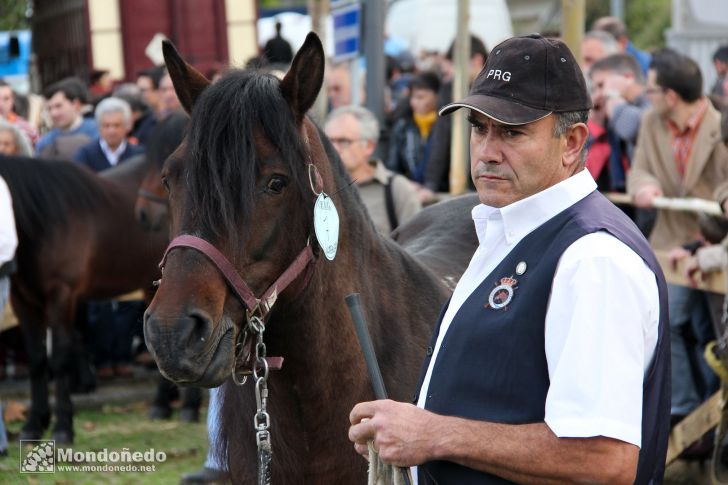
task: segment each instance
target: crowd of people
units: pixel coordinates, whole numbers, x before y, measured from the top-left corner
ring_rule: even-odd
[[[728,45],[718,48],[713,58],[718,79],[708,95],[704,93],[702,73],[694,60],[668,48],[645,53],[631,44],[624,22],[612,17],[598,19],[584,37],[577,57],[581,78],[561,81],[573,84],[576,109],[564,108],[573,100],[549,97],[536,101],[555,104],[545,113],[582,112],[585,116],[569,124],[589,127],[572,136],[586,149],[582,166],[577,155],[563,180],[580,178],[566,194],[588,190],[587,172],[601,192],[621,192],[630,195],[634,204],[620,207],[648,239],[653,250],[668,251],[674,264],[684,260],[689,278],[725,267],[727,241],[706,239],[695,216],[653,208],[655,197],[695,197],[718,201],[728,214]],[[452,103],[453,46],[445,53],[423,53],[416,57],[405,51],[387,57],[386,118],[379,121],[367,108],[352,104],[353,97],[351,71],[344,65],[327,65],[326,88],[329,112],[322,126],[355,184],[376,228],[385,236],[449,189],[451,116],[441,116],[459,108],[471,108],[471,159],[474,140],[497,132],[500,138],[520,136],[502,126],[541,123],[528,109],[509,122],[514,111],[497,111],[483,99],[504,96],[490,87],[489,66],[499,66],[500,48],[490,52],[477,35],[471,35],[468,77],[474,97]],[[28,102],[0,79],[0,154],[71,160],[99,173],[143,152],[156,124],[181,109],[169,74],[160,66],[139,72],[135,82],[112,86],[107,72],[95,72],[88,84],[75,77],[53,83],[44,90],[44,116],[29,120]],[[718,388],[718,379],[706,365],[702,350],[721,328],[722,296],[685,286],[667,284],[672,397],[669,412],[672,425],[680,421]],[[140,332],[142,305],[106,300],[89,303],[86,318],[97,354],[94,362],[98,379],[131,376],[132,341]],[[648,284],[636,286],[651,306],[636,304],[635,312],[647,312],[645,334],[649,336],[639,373],[661,349],[656,343],[658,320],[655,316],[663,294]],[[258,64],[284,70],[294,54],[277,24],[277,35],[265,46]],[[396,411],[370,405],[353,411],[352,439],[359,445],[378,436],[358,419]],[[452,325],[460,321],[455,312],[490,271],[470,273],[466,289],[455,290],[457,305],[444,316]],[[16,376],[22,375],[22,352],[0,342],[0,380],[11,366]],[[632,419],[628,428],[606,427],[604,435],[641,446],[633,432],[641,426]],[[224,466],[210,456],[204,473],[189,478],[191,484],[224,477]],[[595,247],[640,263],[635,254],[594,237]],[[563,408],[550,414],[567,436],[574,432]],[[520,88],[509,95],[515,100],[534,90],[522,80],[498,80]],[[704,456],[712,444],[706,438],[685,452],[684,457]],[[567,385],[545,403],[571,405],[565,397],[571,390]],[[632,275],[630,282],[655,280],[650,268]],[[471,185],[483,197],[492,185],[477,177]],[[442,383],[440,372],[430,367],[425,386]],[[117,331],[112,339],[104,328],[111,320]],[[418,405],[429,409],[428,397],[422,392]],[[425,468],[435,475],[445,470],[431,465]],[[0,278],[0,303],[3,299],[5,278]],[[578,101],[581,84],[589,97]],[[478,228],[478,217],[491,218],[493,214],[473,214]],[[502,200],[492,197],[493,207],[503,207]],[[578,202],[554,203],[562,209]],[[564,54],[560,61],[570,65],[571,58]],[[501,226],[514,215],[502,215]],[[479,153],[480,162],[492,154]],[[487,262],[491,271],[499,261]],[[402,457],[401,464],[417,463]],[[529,224],[547,220],[535,217]],[[0,429],[0,453],[4,434]],[[443,404],[442,411],[453,411]]]

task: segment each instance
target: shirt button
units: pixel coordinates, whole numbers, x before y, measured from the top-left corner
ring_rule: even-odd
[[[430,346],[428,346],[426,350],[426,354],[427,356],[431,356],[433,353],[433,348]]]

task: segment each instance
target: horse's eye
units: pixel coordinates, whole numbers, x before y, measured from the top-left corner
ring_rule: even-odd
[[[274,194],[280,194],[287,184],[287,182],[285,178],[281,176],[272,176],[268,182],[266,189],[267,192]]]

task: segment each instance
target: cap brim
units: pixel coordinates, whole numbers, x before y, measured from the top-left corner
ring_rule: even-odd
[[[449,114],[461,108],[466,108],[474,110],[500,123],[510,125],[520,125],[537,121],[547,116],[553,112],[550,111],[533,108],[520,104],[516,102],[495,97],[483,95],[470,95],[460,101],[448,104],[439,111],[440,116]]]

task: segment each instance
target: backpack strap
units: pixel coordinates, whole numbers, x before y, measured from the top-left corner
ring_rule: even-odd
[[[395,175],[393,174],[388,177],[386,184],[384,184],[384,189],[385,203],[387,214],[391,229],[392,230],[396,229],[398,225],[398,219],[396,213],[394,204],[393,191],[393,180]]]

